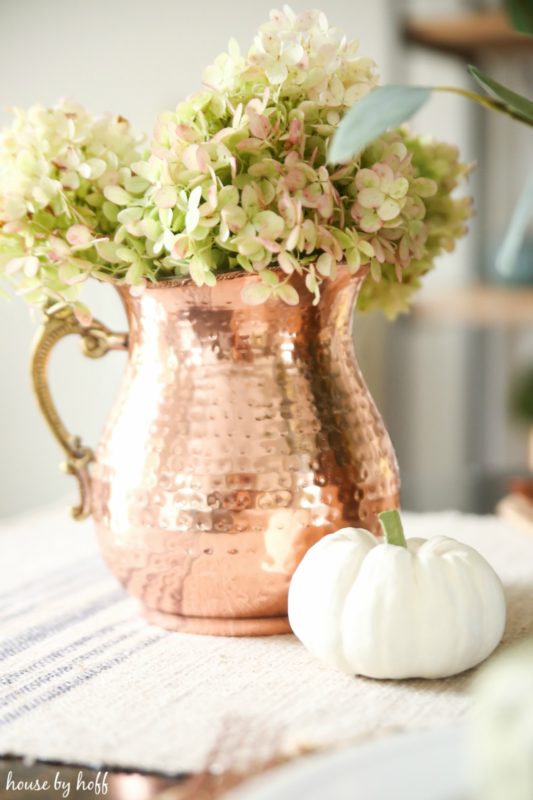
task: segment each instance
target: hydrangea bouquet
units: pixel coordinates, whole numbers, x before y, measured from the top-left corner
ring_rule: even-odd
[[[82,322],[91,316],[78,299],[81,284],[89,277],[129,283],[133,292],[142,292],[147,282],[189,277],[198,285],[212,286],[223,272],[240,271],[258,273],[261,280],[248,285],[246,301],[259,304],[274,295],[293,305],[300,300],[291,279],[294,273],[305,276],[305,286],[319,303],[321,282],[335,279],[339,264],[365,276],[359,303],[360,308],[382,308],[390,317],[405,309],[422,275],[432,268],[436,255],[452,248],[464,231],[471,204],[467,198],[455,198],[451,193],[469,169],[459,161],[457,148],[411,135],[405,127],[386,132],[347,163],[328,164],[328,144],[345,112],[378,84],[375,62],[358,54],[358,45],[339,34],[318,10],[296,14],[286,8],[272,13],[244,55],[234,40],[204,73],[203,89],[157,120],[151,147],[147,148],[122,117],[94,119],[83,108],[65,102],[52,109],[35,107],[26,112],[16,111],[14,125],[2,135],[0,146],[0,270],[7,281],[32,304],[58,308],[68,303]]]

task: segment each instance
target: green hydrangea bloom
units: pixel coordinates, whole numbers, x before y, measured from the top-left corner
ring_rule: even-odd
[[[203,89],[158,119],[149,153],[140,152],[134,135],[123,129],[119,136],[111,123],[94,122],[79,109],[74,120],[83,120],[84,145],[73,144],[68,122],[56,145],[52,141],[52,120],[44,123],[42,148],[37,131],[32,131],[29,162],[20,133],[31,127],[34,110],[19,119],[18,134],[7,135],[2,146],[14,189],[0,176],[0,250],[5,272],[18,277],[31,302],[75,302],[78,285],[88,276],[117,278],[141,292],[146,281],[189,276],[199,285],[214,285],[219,274],[236,269],[260,274],[261,282],[247,289],[247,302],[258,303],[277,295],[289,304],[300,300],[291,280],[295,272],[305,276],[305,285],[319,303],[322,281],[335,279],[340,264],[365,277],[359,303],[361,309],[381,307],[390,317],[405,309],[423,274],[432,268],[436,255],[451,248],[464,231],[470,202],[451,195],[467,171],[455,148],[411,136],[405,128],[387,133],[347,164],[336,167],[327,164],[328,143],[345,111],[378,83],[375,63],[359,55],[357,43],[347,41],[317,10],[296,14],[286,7],[272,13],[243,56],[234,40],[205,72]],[[55,148],[69,152],[72,145],[76,154],[75,163],[54,160]],[[55,115],[70,117],[64,110],[41,111],[38,116]],[[35,208],[40,216],[41,239],[34,221]]]

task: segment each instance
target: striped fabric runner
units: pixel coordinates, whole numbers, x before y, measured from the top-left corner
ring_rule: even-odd
[[[222,767],[245,768],[253,761],[290,753],[302,747],[329,746],[391,728],[407,729],[441,724],[464,713],[468,705],[467,687],[472,673],[443,681],[380,682],[354,678],[329,670],[311,658],[292,635],[250,640],[172,634],[150,626],[138,614],[136,604],[118,585],[101,560],[90,523],[72,523],[65,505],[36,512],[0,524],[0,753],[97,766],[121,766],[176,774],[203,769],[214,760]],[[492,517],[467,517],[451,514],[407,515],[406,528],[411,535],[449,534],[478,548],[493,564],[506,584],[509,602],[508,642],[533,631],[533,539]]]

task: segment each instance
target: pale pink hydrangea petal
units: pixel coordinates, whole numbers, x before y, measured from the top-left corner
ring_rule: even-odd
[[[359,249],[354,247],[346,251],[346,261],[349,267],[354,271],[358,269],[361,263],[361,255]]]
[[[82,176],[92,180],[96,180],[102,176],[107,171],[107,165],[106,161],[100,158],[89,158],[85,163],[78,168],[78,170]],[[82,167],[84,167],[84,171],[82,173]]]
[[[302,228],[306,245],[306,251],[311,252],[315,249],[317,240],[317,229],[315,223],[311,220],[305,220],[303,223]]]
[[[282,217],[269,210],[259,212],[255,215],[253,220],[260,236],[270,240],[275,239],[281,236],[285,227],[285,223]]]
[[[404,235],[401,240],[397,252],[397,256],[399,261],[401,265],[405,265],[409,262],[410,256],[410,250],[408,237]]]
[[[178,235],[174,241],[171,252],[172,256],[177,259],[182,259],[186,257],[188,253],[189,249],[189,240],[188,236],[184,235]]]
[[[132,175],[127,177],[124,181],[124,188],[129,192],[133,194],[141,194],[145,192],[149,187],[151,183],[144,178],[140,176],[136,175]]]
[[[376,232],[381,228],[382,222],[378,214],[373,211],[365,209],[361,209],[361,213],[359,218],[359,222],[362,230],[369,233]]]
[[[136,162],[131,165],[132,171],[136,174],[150,182],[153,182],[157,177],[157,171],[153,162],[148,162],[142,161],[140,162]]]
[[[297,247],[302,230],[300,226],[294,226],[291,231],[286,241],[285,246],[287,250],[292,250]]]
[[[307,31],[311,29],[317,22],[317,12],[313,10],[306,10],[298,14],[295,20],[295,29],[301,31]],[[323,21],[321,18],[321,27],[323,27]],[[327,19],[326,21],[326,27],[327,25]]]
[[[278,258],[278,262],[280,267],[286,274],[290,275],[296,270],[298,261],[289,253],[285,252],[280,252]]]
[[[260,114],[264,111],[264,104],[260,98],[255,97],[248,102],[246,106],[246,115],[249,117]]]
[[[370,242],[361,239],[358,244],[358,248],[365,256],[370,257],[374,257],[374,249]]]
[[[86,279],[87,275],[74,264],[69,262],[62,262],[58,268],[58,274],[59,280],[69,286],[72,286],[82,282]]]
[[[247,221],[247,217],[245,212],[240,206],[227,206],[221,210],[221,216],[228,228],[233,233],[237,233],[244,227]]]
[[[122,206],[126,206],[131,202],[131,198],[129,194],[122,187],[115,185],[105,186],[104,195],[108,200],[116,205]]]
[[[238,252],[242,255],[248,256],[250,258],[254,261],[260,261],[264,256],[264,249],[260,242],[256,239],[258,237],[246,236],[239,240],[236,240]]]
[[[288,139],[291,144],[297,144],[300,140],[302,136],[303,130],[303,124],[301,120],[297,118],[293,118],[290,123],[288,134]]]
[[[80,177],[74,170],[69,170],[61,173],[60,178],[61,185],[65,188],[74,190],[80,187]]]
[[[260,154],[263,147],[263,140],[256,138],[250,137],[239,141],[236,146],[237,150],[241,153],[253,154],[255,153]]]
[[[294,227],[297,223],[298,211],[296,203],[286,191],[278,201],[278,210],[285,220],[287,227]]]
[[[434,196],[436,193],[438,188],[436,182],[430,179],[426,178],[418,178],[413,181],[413,189],[420,197],[425,198]]]
[[[219,229],[218,242],[224,243],[228,241],[230,236],[230,231],[228,226],[223,217],[220,222]]]
[[[161,209],[166,209],[173,208],[177,202],[177,192],[175,187],[171,186],[163,186],[156,191],[154,195],[154,202],[157,207]]]
[[[207,192],[207,201],[206,206],[212,211],[217,208],[218,194],[217,188],[216,184],[212,184],[209,188]]]
[[[191,143],[196,141],[198,137],[196,130],[189,125],[181,123],[175,126],[175,133],[177,138],[182,141]]]
[[[132,223],[138,222],[143,216],[143,208],[136,206],[132,207],[126,208],[119,212],[117,216],[118,221],[125,225],[126,227]]]
[[[258,236],[257,241],[269,252],[275,254],[280,253],[281,249],[282,249],[281,245],[271,240]]]
[[[304,58],[305,54],[304,48],[302,46],[298,41],[284,48],[282,54],[283,62],[287,65],[293,66],[300,62]]]
[[[274,289],[276,296],[280,298],[284,302],[289,305],[298,305],[299,301],[299,296],[297,291],[294,286],[287,283],[284,283]]]
[[[76,246],[81,246],[89,244],[93,240],[93,235],[89,228],[81,224],[74,224],[66,231],[66,238],[69,244]]]
[[[267,76],[271,83],[276,85],[283,83],[286,79],[288,75],[288,70],[285,64],[279,61],[273,61],[266,67],[266,72]]]
[[[345,90],[343,99],[346,106],[350,106],[363,97],[368,93],[369,89],[368,85],[364,83],[359,84],[354,84]]]
[[[364,168],[358,171],[355,178],[355,182],[357,189],[362,190],[366,188],[380,188],[380,179],[377,173],[370,169]]]
[[[263,115],[254,114],[249,117],[249,125],[250,131],[254,137],[261,139],[266,139],[270,133],[271,127],[270,123],[267,117]]]
[[[403,142],[397,142],[390,144],[389,152],[397,158],[400,163],[405,159],[408,154],[407,148]]]
[[[372,279],[377,283],[381,280],[382,272],[381,267],[379,263],[376,259],[371,259],[370,271]]]
[[[385,254],[384,249],[381,242],[377,236],[372,239],[372,245],[374,253],[374,256],[380,264],[385,262]]]
[[[70,253],[70,249],[64,240],[56,236],[50,236],[49,241],[49,246],[48,257],[54,261],[61,261]]]
[[[332,216],[334,209],[333,198],[329,195],[320,195],[316,201],[316,207],[323,218],[328,219]]]
[[[330,277],[335,263],[333,257],[328,253],[322,253],[317,260],[316,265],[317,270],[322,276],[326,277]]]
[[[241,296],[244,302],[249,305],[259,305],[265,303],[271,296],[274,288],[263,283],[250,283],[245,285],[242,291]]]
[[[395,201],[389,198],[381,204],[377,210],[377,214],[381,220],[386,221],[391,220],[397,217],[401,210],[399,204]]]
[[[241,195],[241,203],[244,210],[248,213],[253,213],[259,210],[259,203],[257,194],[256,190],[252,184],[248,184],[244,186]]]
[[[306,186],[307,180],[305,173],[302,169],[294,168],[289,171],[286,176],[285,181],[287,188],[290,192],[295,192],[300,189],[302,189]]]
[[[260,204],[264,208],[268,207],[274,203],[276,196],[276,188],[271,182],[266,180],[263,180],[257,184],[257,192]]]
[[[199,169],[198,160],[197,154],[198,154],[199,144],[192,144],[185,149],[182,154],[181,158],[185,166],[189,169],[193,171]]]
[[[26,256],[22,257],[17,257],[9,260],[5,266],[4,269],[6,275],[13,275],[20,271],[24,272],[27,277],[32,277],[36,275],[39,268],[39,262],[37,257],[33,256]]]
[[[92,315],[89,309],[82,303],[77,302],[72,305],[73,312],[77,320],[82,326],[86,327],[90,325],[92,321]]]
[[[357,194],[357,202],[365,208],[377,208],[381,206],[385,199],[385,195],[380,189],[374,188],[364,188]]]
[[[218,207],[222,208],[227,205],[238,205],[239,201],[239,194],[238,189],[234,186],[231,185],[222,187],[218,193]]]
[[[402,199],[406,194],[409,188],[409,181],[405,177],[401,176],[395,179],[394,179],[388,191],[389,196],[395,200]]]
[[[378,163],[374,165],[373,170],[378,176],[380,180],[379,187],[387,194],[393,182],[394,178],[394,174],[391,168],[388,164],[384,163]]]
[[[206,148],[200,145],[196,153],[196,157],[199,171],[203,173],[208,173],[210,168],[210,159],[209,154]]]

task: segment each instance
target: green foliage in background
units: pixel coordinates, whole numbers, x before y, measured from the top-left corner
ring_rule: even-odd
[[[529,424],[533,424],[533,367],[522,373],[516,381],[511,392],[510,404],[512,413],[519,419]]]
[[[514,28],[520,32],[528,34],[533,34],[533,3],[529,0],[505,0],[505,6]]]

